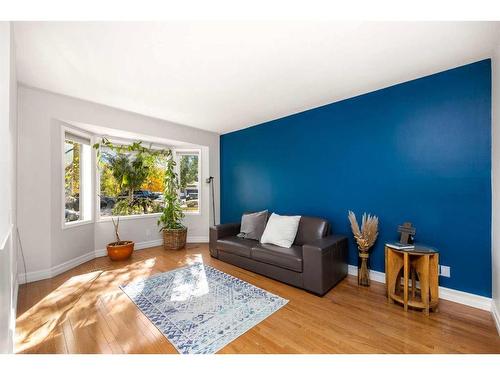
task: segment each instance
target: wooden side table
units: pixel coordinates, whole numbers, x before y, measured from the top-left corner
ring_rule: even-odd
[[[429,247],[417,246],[411,250],[399,250],[386,245],[385,248],[385,265],[387,296],[390,303],[395,301],[403,304],[406,312],[409,306],[421,309],[428,315],[430,309],[437,311],[439,297],[438,294],[438,274],[439,254],[437,250]],[[411,294],[410,296],[409,278],[411,277]],[[415,285],[418,278],[419,288]],[[403,278],[403,283],[401,286],[401,278]]]

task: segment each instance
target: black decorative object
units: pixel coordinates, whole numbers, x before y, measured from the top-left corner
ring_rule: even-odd
[[[213,222],[214,226],[216,225],[215,214],[215,206],[214,189],[214,178],[215,177],[211,176],[206,179],[206,183],[211,184],[212,199],[213,213]]]
[[[398,226],[398,232],[401,233],[400,241],[400,244],[413,244],[414,242],[414,236],[416,232],[416,228],[412,226],[411,222],[406,222],[401,225]]]

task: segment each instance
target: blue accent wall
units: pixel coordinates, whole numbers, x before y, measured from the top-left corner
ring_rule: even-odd
[[[380,234],[371,256],[371,269],[384,272],[384,242],[398,240],[397,225],[410,220],[417,229],[416,240],[440,248],[440,264],[451,266],[451,278],[440,277],[440,285],[484,296],[491,295],[491,64],[488,59],[321,107],[221,136],[221,222],[239,221],[243,211],[267,209],[282,214],[298,214],[328,218],[335,233],[346,233],[350,237],[349,263],[357,266],[357,249],[353,240],[347,217],[348,210],[353,210],[359,216],[365,211],[378,215],[380,220]]]

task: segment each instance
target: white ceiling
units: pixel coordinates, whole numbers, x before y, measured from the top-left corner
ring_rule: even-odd
[[[499,45],[499,22],[421,22],[417,23],[331,22],[176,22],[160,23],[110,22],[16,22],[14,31],[17,50],[18,79],[23,84],[219,133],[224,133],[260,123],[489,57],[495,45]]]

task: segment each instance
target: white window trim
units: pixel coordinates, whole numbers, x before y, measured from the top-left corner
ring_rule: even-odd
[[[151,218],[153,219],[158,218],[163,214],[161,213],[151,213],[147,214],[143,214],[125,215],[119,215],[120,221],[133,220]],[[116,218],[118,216],[101,216],[98,221],[99,222],[111,222],[112,218]]]
[[[173,154],[176,165],[175,170],[180,180],[180,161],[179,154],[198,154],[198,212],[186,211],[182,210],[185,216],[202,216],[202,168],[201,170],[202,164],[202,152],[201,148],[179,148],[173,150]]]
[[[89,140],[90,144],[90,167],[93,168],[93,160],[95,159],[92,155],[93,134],[89,133],[69,127],[61,125],[61,138],[60,142],[61,148],[61,186],[61,216],[62,228],[63,230],[85,225],[92,224],[94,221],[94,216],[91,208],[89,212],[89,218],[87,219],[68,222],[65,221],[65,204],[66,200],[65,193],[65,148],[66,132],[70,133]],[[83,212],[82,205],[85,198],[86,200],[85,192],[80,191],[80,212]],[[93,193],[92,181],[89,181],[90,185],[89,191]],[[82,180],[82,168],[80,168],[80,183]],[[92,206],[93,199],[94,197],[90,196],[90,205]],[[92,175],[92,171],[90,175]]]

